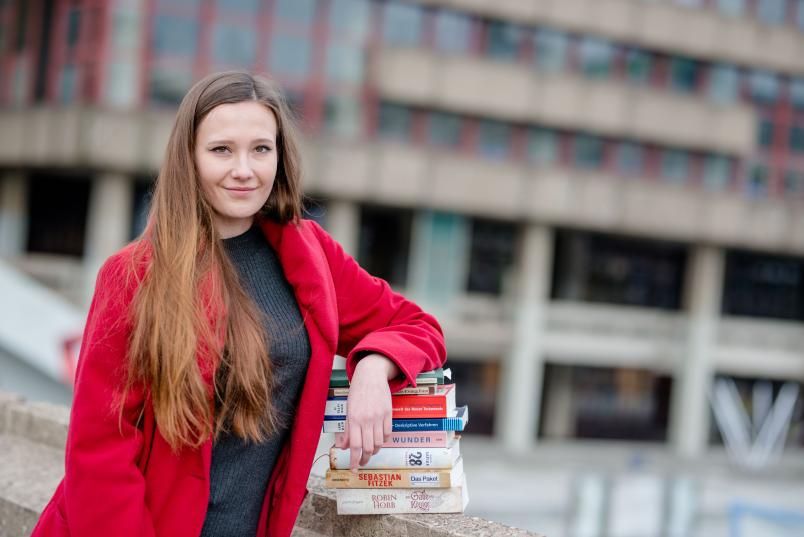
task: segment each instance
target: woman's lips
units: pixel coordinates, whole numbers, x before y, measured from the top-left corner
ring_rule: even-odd
[[[232,188],[224,187],[230,195],[237,197],[246,197],[252,192],[256,191],[256,187],[252,188],[234,187]]]

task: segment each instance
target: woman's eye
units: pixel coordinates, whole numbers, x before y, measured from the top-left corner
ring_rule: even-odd
[[[229,149],[225,146],[218,146],[213,148],[212,147],[211,151],[219,153],[225,151]]]
[[[256,148],[259,151],[257,152],[266,153],[271,151],[271,147],[265,145],[261,145]]]

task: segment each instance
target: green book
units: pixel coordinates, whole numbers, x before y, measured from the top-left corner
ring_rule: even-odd
[[[416,385],[429,385],[444,384],[444,377],[451,378],[451,373],[449,369],[445,370],[440,368],[434,370],[423,372],[418,375],[416,381]],[[349,383],[345,369],[333,369],[331,375],[329,388],[349,387]]]

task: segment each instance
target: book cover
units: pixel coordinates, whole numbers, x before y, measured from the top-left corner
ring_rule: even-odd
[[[455,408],[455,391],[454,384],[445,384],[438,387],[435,394],[429,395],[392,395],[392,408],[393,418],[403,419],[408,418],[437,418],[449,416]],[[325,411],[325,416],[335,419],[345,419],[347,411],[347,397],[332,397],[327,400]]]
[[[415,387],[409,386],[398,391],[392,394],[393,396],[404,395],[429,395],[434,394],[439,387],[436,383],[431,385],[423,385]],[[349,392],[349,387],[338,387],[336,388],[329,388],[328,393],[328,398],[337,397],[347,397]]]
[[[327,470],[325,484],[326,488],[446,488],[458,486],[463,475],[463,458],[459,457],[452,468],[446,469],[389,469],[359,470],[356,474],[349,470]]]
[[[459,438],[454,431],[431,431],[427,432],[396,432],[391,434],[388,441],[383,444],[382,447],[404,447],[408,446],[425,447],[446,447],[452,442],[453,438]],[[338,441],[338,437],[345,433],[336,433],[336,444]]]
[[[366,515],[389,514],[418,513],[462,513],[468,504],[469,498],[467,484],[464,476],[460,481],[459,486],[440,489],[337,489],[336,494],[337,514],[342,515]]]
[[[443,469],[452,468],[460,455],[459,438],[454,440],[448,447],[440,448],[404,447],[383,448],[371,457],[367,464],[360,468],[365,469],[373,469],[432,468]],[[330,468],[346,470],[350,469],[350,449],[341,449],[333,446],[329,452]]]
[[[468,420],[468,407],[464,405],[456,408],[450,417],[440,418],[423,418],[401,419],[392,419],[392,432],[399,432],[445,431],[463,431]],[[324,421],[322,430],[326,433],[336,433],[345,431],[346,420],[342,418],[329,416],[324,416]]]
[[[417,386],[422,384],[427,385],[444,384],[444,377],[451,378],[451,370],[439,368],[434,370],[423,372],[417,376],[416,381]],[[330,388],[341,387],[348,387],[349,383],[345,369],[333,369],[330,378]]]

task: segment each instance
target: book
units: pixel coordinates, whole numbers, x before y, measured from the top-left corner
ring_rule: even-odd
[[[438,387],[434,395],[398,395],[392,396],[392,418],[437,418],[449,416],[455,408],[455,393],[454,384],[445,384]],[[325,416],[337,419],[345,419],[347,411],[347,397],[332,397],[327,400],[325,408]]]
[[[430,488],[402,489],[337,489],[336,494],[337,514],[342,515],[364,515],[418,513],[463,513],[469,501],[467,483],[464,475],[457,487],[434,489]]]
[[[430,395],[435,393],[439,386],[436,383],[431,385],[423,385],[415,387],[409,386],[402,389],[392,394],[393,396],[406,395]],[[338,387],[336,388],[329,388],[328,393],[328,398],[337,397],[347,397],[349,393],[349,387]]]
[[[326,488],[446,488],[458,486],[463,475],[463,458],[459,457],[452,468],[442,469],[433,468],[428,469],[359,469],[356,474],[349,470],[327,470],[325,484]]]
[[[455,409],[451,416],[442,418],[423,418],[401,419],[392,419],[392,432],[399,432],[444,431],[463,431],[468,420],[468,407],[464,405]],[[346,420],[341,417],[325,416],[322,430],[326,433],[336,433],[345,431]]]
[[[394,448],[410,446],[423,447],[446,447],[457,437],[455,431],[428,431],[426,432],[395,432],[391,434],[388,441],[383,443],[382,447],[387,447]],[[337,443],[339,437],[345,433],[335,433]]]
[[[440,468],[441,469],[452,468],[460,455],[459,446],[460,439],[456,438],[448,447],[438,448],[407,447],[384,448],[371,457],[367,464],[360,467],[364,469]],[[348,470],[350,466],[350,449],[341,449],[333,446],[329,451],[330,469]]]
[[[416,381],[417,386],[421,384],[426,385],[444,384],[444,377],[451,379],[451,370],[439,368],[434,370],[422,372],[417,376]],[[349,382],[345,369],[333,369],[330,378],[330,388],[341,387],[349,387]]]

